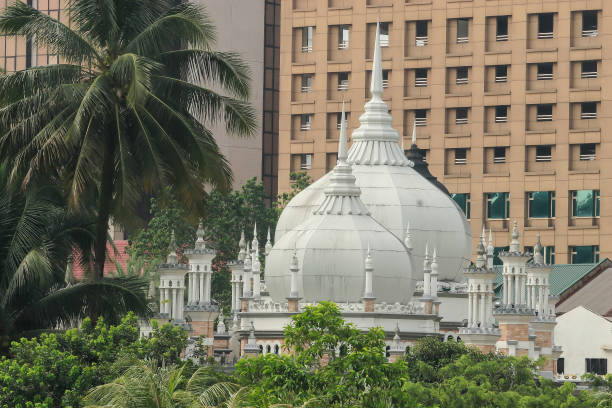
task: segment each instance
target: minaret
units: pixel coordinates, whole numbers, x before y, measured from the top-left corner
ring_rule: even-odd
[[[374,305],[375,297],[373,291],[373,270],[374,272],[369,242],[368,247],[367,254],[364,265],[365,273],[365,285],[363,299],[365,312],[374,312]]]
[[[493,269],[494,263],[494,253],[493,238],[492,231],[490,228],[489,233],[489,240],[488,245],[486,249],[487,268],[489,269]]]
[[[253,239],[251,245],[251,251],[254,252],[259,249],[259,244],[257,236],[257,225],[255,220],[253,235]]]
[[[438,282],[438,267],[437,248],[434,248],[433,254],[433,258],[431,263],[430,282],[430,297],[433,301],[433,313],[437,315],[439,314],[439,309],[440,301],[437,296]]]
[[[261,274],[261,264],[259,258],[259,250],[258,246],[255,246],[252,255],[251,268],[253,281],[252,279],[252,297],[259,300],[261,291],[261,282],[260,278]]]
[[[410,225],[408,221],[407,223],[406,230],[404,238],[404,245],[405,245],[407,249],[409,254],[412,254],[413,247],[412,236],[410,229]]]
[[[172,231],[169,247],[169,253],[167,257],[166,262],[158,267],[160,283],[159,287],[160,293],[160,314],[167,319],[177,322],[182,322],[184,317],[184,305],[185,275],[187,271],[187,264],[178,264],[178,257],[176,253],[176,241],[174,231]]]
[[[294,248],[293,256],[292,257],[290,267],[291,280],[290,281],[290,293],[287,299],[288,301],[288,312],[298,312],[299,308],[299,291],[298,278],[299,268],[297,254],[297,248]]]
[[[400,334],[399,323],[396,323],[396,327],[394,333],[393,342],[389,350],[389,363],[393,363],[400,359],[405,352],[405,348],[403,346],[401,342]]]
[[[256,342],[255,332],[255,328],[252,320],[247,341],[243,349],[243,353],[244,357],[256,357],[260,352],[259,347]]]
[[[247,241],[246,252],[246,257],[244,262],[243,273],[243,289],[241,306],[241,310],[244,312],[248,311],[248,301],[252,296],[252,290],[251,285],[252,275],[251,271],[252,265],[251,259],[252,255],[250,249],[249,244]]]
[[[239,249],[238,260],[240,261],[244,261],[246,256],[245,247],[246,249],[246,244],[244,230],[242,230],[241,233],[241,237],[239,243]]]
[[[270,227],[268,227],[267,234],[267,240],[265,246],[265,256],[267,257],[270,253],[272,249],[272,246],[270,232]]]
[[[434,300],[431,295],[432,291],[431,280],[431,259],[429,255],[429,243],[427,242],[426,244],[423,265],[424,278],[423,285],[423,295],[420,300],[424,303],[424,309],[426,314],[433,314],[433,302]]]

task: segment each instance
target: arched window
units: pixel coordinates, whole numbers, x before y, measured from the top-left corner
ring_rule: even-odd
[[[261,345],[259,345],[259,349],[261,354],[263,354],[263,346]]]
[[[168,283],[168,286],[171,287],[172,287],[172,283],[171,279]]]
[[[457,336],[457,340],[456,338],[457,342],[462,342],[462,340],[460,336]]]
[[[386,357],[389,358],[390,356],[390,346],[386,346]]]
[[[348,354],[348,350],[347,346],[343,344],[343,345],[340,346],[339,351],[339,355],[342,357],[346,356]]]
[[[454,339],[455,338],[451,335],[448,335],[447,340],[447,342],[452,342]]]
[[[278,344],[277,343],[274,347],[274,352],[277,356],[279,353],[280,348]]]
[[[196,267],[196,271],[200,272],[198,271],[200,271],[200,267],[198,264]]]
[[[266,353],[270,353],[271,351],[271,346],[268,344],[266,347]]]

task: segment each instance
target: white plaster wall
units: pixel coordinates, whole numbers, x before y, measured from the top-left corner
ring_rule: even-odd
[[[438,296],[438,298],[441,302],[439,311],[442,318],[442,323],[449,322],[457,322],[461,323],[463,320],[468,318],[468,298],[466,293],[460,297],[452,296]]]
[[[585,358],[607,358],[608,373],[612,373],[612,352],[604,350],[604,346],[612,347],[612,323],[598,315],[581,306],[580,306],[564,314],[557,318],[557,325],[554,332],[555,344],[561,346],[563,350],[561,357],[565,359],[565,374],[581,376],[585,371]]]
[[[263,97],[264,59],[264,29],[265,5],[263,0],[195,0],[195,2],[204,5],[217,30],[217,41],[215,49],[221,51],[232,51],[240,53],[242,59],[248,63],[251,73],[251,96],[250,100],[256,111],[257,129],[251,138],[242,138],[226,134],[224,127],[219,125],[210,127],[222,152],[230,163],[234,176],[234,188],[240,188],[246,180],[255,176],[261,180],[262,156],[262,141]]]

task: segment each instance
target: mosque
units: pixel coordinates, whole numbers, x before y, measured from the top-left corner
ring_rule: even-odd
[[[184,326],[193,337],[203,336],[212,356],[224,362],[262,353],[283,353],[283,329],[305,306],[331,300],[340,307],[344,319],[362,330],[380,326],[386,332],[388,359],[395,360],[418,338],[431,335],[448,340],[460,339],[485,351],[496,351],[510,355],[527,355],[532,358],[547,357],[541,374],[552,377],[561,349],[554,344],[553,331],[556,324],[553,302],[549,302],[548,282],[551,266],[545,265],[538,240],[533,255],[522,251],[515,223],[509,250],[498,255],[503,262],[503,297],[498,300],[494,294],[493,242],[486,242],[484,230],[476,250],[476,262],[472,264],[472,236],[469,223],[444,186],[431,176],[417,146],[414,132],[411,146],[406,155],[383,98],[381,51],[377,29],[370,91],[373,98],[365,104],[359,127],[352,132],[352,145],[348,150],[346,121],[343,108],[337,162],[334,169],[294,197],[282,212],[276,228],[274,245],[269,238],[261,248],[255,232],[253,242],[240,241],[239,259],[232,263],[232,298],[231,317],[223,314],[211,300],[212,260],[216,253],[205,245],[203,225],[198,228],[195,248],[185,252],[189,265],[180,264],[173,249],[166,264],[160,266],[159,317]],[[265,252],[265,269],[262,276],[260,249]]]

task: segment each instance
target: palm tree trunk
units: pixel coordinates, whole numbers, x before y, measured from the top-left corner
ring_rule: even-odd
[[[110,134],[107,140],[101,177],[101,183],[99,192],[98,209],[98,214],[96,226],[95,258],[94,271],[94,279],[103,279],[108,229],[114,185],[114,170],[115,140],[114,135]]]

